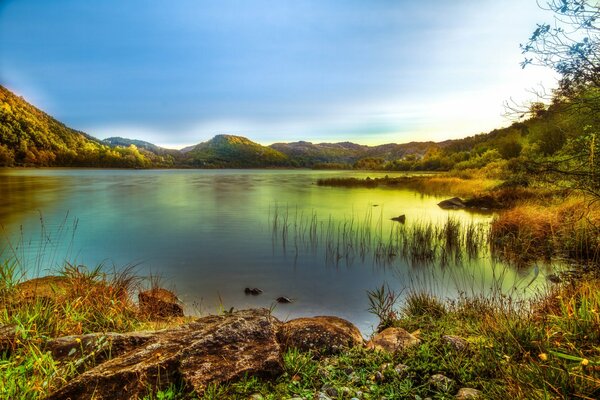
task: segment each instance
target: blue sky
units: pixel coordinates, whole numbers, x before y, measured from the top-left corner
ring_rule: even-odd
[[[550,71],[532,66],[521,70],[519,43],[525,42],[537,24],[552,17],[538,8],[535,0],[502,0],[347,1],[320,0],[312,1],[184,0],[164,1],[152,0],[3,0],[0,4],[0,82],[66,124],[100,138],[120,136],[140,139],[175,148],[204,141],[219,133],[239,134],[264,144],[282,141],[352,141],[365,144],[447,139],[468,136],[511,123],[503,118],[503,102],[512,98],[518,101],[531,97],[527,90],[541,83],[550,88],[555,80]]]

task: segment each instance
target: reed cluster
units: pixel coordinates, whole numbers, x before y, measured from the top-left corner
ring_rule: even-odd
[[[382,213],[375,218],[370,208],[361,219],[355,216],[339,219],[330,216],[321,220],[315,212],[309,214],[287,207],[276,206],[269,211],[273,245],[281,245],[285,252],[291,249],[296,256],[302,252],[323,253],[327,262],[335,264],[344,263],[349,265],[356,259],[364,262],[370,259],[375,263],[381,265],[391,265],[397,260],[410,261],[413,265],[434,264],[446,265],[460,263],[465,259],[471,260],[483,257],[488,253],[488,226],[484,223],[461,220],[455,217],[449,217],[440,223],[426,222],[401,223],[384,221]]]

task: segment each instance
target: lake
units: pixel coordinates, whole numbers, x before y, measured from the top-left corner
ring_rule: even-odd
[[[383,188],[340,188],[317,186],[316,179],[330,177],[371,177],[404,174],[345,171],[271,170],[101,170],[79,169],[0,169],[0,257],[5,258],[18,254],[29,277],[51,274],[65,261],[91,266],[103,264],[108,271],[134,264],[137,274],[159,276],[164,287],[175,290],[186,305],[186,314],[202,315],[229,308],[274,307],[275,315],[284,320],[300,316],[336,315],[354,322],[367,336],[377,324],[377,318],[370,313],[367,292],[385,284],[398,293],[407,294],[410,290],[425,289],[444,297],[455,297],[461,292],[485,293],[496,288],[524,292],[543,282],[542,275],[526,269],[517,270],[492,261],[486,248],[473,257],[463,258],[449,265],[438,260],[421,265],[388,249],[384,261],[375,257],[376,249],[371,246],[358,250],[357,242],[385,241],[401,224],[390,218],[406,214],[405,230],[416,224],[443,225],[449,217],[462,223],[485,227],[493,216],[440,209],[437,205],[443,198],[407,190]],[[244,287],[258,287],[264,291],[258,296],[245,295]],[[275,298],[285,296],[295,300],[292,304],[276,304]]]

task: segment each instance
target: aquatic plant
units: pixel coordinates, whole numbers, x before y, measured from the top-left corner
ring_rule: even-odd
[[[342,263],[350,264],[357,258],[363,262],[370,259],[377,265],[390,265],[399,260],[407,261],[416,266],[436,263],[441,265],[460,264],[464,258],[471,260],[484,256],[489,250],[487,239],[487,227],[484,222],[464,221],[452,216],[439,223],[417,221],[409,224],[391,223],[386,227],[382,212],[375,218],[370,207],[361,218],[354,216],[338,219],[330,215],[322,221],[314,211],[307,215],[302,211],[291,212],[288,206],[276,205],[270,209],[270,215],[272,242],[274,247],[280,246],[286,253],[291,246],[296,257],[302,252],[323,253],[327,263],[336,264]]]

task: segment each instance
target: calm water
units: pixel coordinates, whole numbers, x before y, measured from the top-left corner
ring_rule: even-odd
[[[320,230],[328,221],[360,223],[370,214],[372,230],[386,234],[395,223],[390,218],[405,213],[408,225],[417,221],[443,223],[450,215],[465,221],[486,223],[491,216],[469,214],[463,211],[443,211],[436,204],[442,199],[407,190],[318,187],[315,183],[318,178],[340,176],[373,177],[386,174],[328,171],[269,170],[142,170],[13,169],[0,171],[0,241],[1,257],[8,257],[16,251],[26,263],[29,276],[52,274],[65,259],[78,264],[116,266],[135,264],[139,275],[161,275],[164,286],[177,292],[191,314],[203,314],[223,308],[270,307],[279,295],[295,299],[294,304],[277,304],[275,314],[282,319],[314,315],[337,315],[353,321],[367,335],[377,321],[368,311],[367,291],[386,283],[397,292],[423,287],[443,296],[455,296],[460,291],[488,291],[500,274],[502,287],[527,286],[535,275],[530,271],[516,271],[493,263],[485,256],[459,266],[415,266],[399,258],[385,265],[374,261],[372,255],[331,260],[322,246],[297,246],[293,223],[316,216]],[[284,247],[281,230],[273,235],[275,213],[280,226],[287,213],[289,231]],[[259,296],[246,296],[242,290],[247,286],[260,288],[265,292]]]

